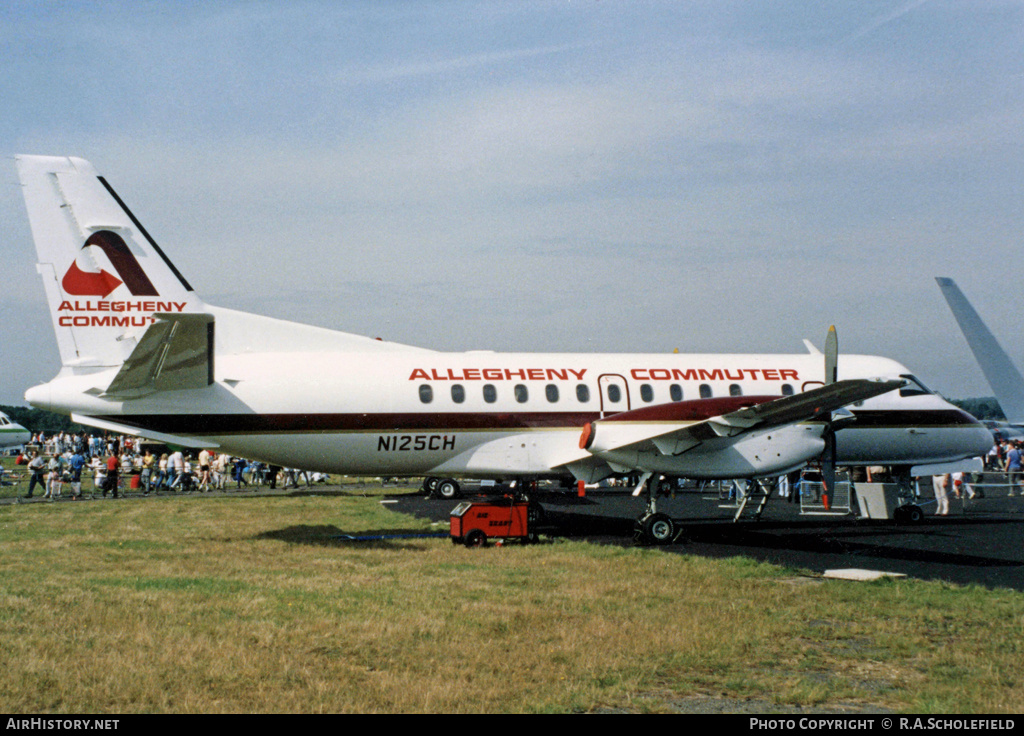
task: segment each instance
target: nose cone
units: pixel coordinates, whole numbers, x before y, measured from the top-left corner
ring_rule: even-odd
[[[978,420],[968,413],[960,409],[954,409],[960,415],[962,431],[958,432],[958,438],[955,451],[961,452],[963,457],[969,457],[984,456],[996,443],[990,430]]]
[[[985,426],[979,425],[975,430],[975,455],[984,456],[995,444],[994,436]]]

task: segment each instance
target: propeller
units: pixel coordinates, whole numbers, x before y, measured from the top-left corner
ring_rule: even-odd
[[[826,445],[821,459],[823,491],[823,502],[826,509],[828,509],[835,482],[836,472],[836,433],[831,416],[822,435]],[[826,385],[837,382],[838,341],[836,329],[834,325],[829,328],[826,339],[824,355],[825,371],[824,381]]]
[[[825,384],[828,385],[837,382],[838,342],[837,333],[834,325],[829,328],[826,339],[824,356],[825,360]]]

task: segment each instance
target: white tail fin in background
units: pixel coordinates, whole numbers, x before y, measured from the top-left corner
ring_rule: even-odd
[[[1024,378],[977,313],[952,279],[937,276],[936,280],[1006,418],[1013,423],[1024,422]]]
[[[158,319],[155,314],[169,315],[206,312],[206,307],[116,193],[89,162],[75,158],[20,155],[16,161],[38,257],[38,270],[43,280],[63,365],[79,373],[119,366],[130,356],[145,330]]]

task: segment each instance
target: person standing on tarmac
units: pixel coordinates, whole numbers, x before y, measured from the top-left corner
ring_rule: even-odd
[[[1019,442],[1016,441],[1011,443],[1010,448],[1006,455],[1006,459],[1004,469],[1007,474],[1008,485],[1009,487],[1008,496],[1012,497],[1016,494],[1022,475],[1022,456]]]
[[[937,503],[936,515],[948,515],[949,510],[948,485],[950,482],[950,475],[947,474],[933,476],[933,487],[934,493]]]

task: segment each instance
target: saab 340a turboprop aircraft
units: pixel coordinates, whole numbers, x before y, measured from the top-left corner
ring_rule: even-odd
[[[63,367],[55,379],[25,393],[31,405],[67,414],[79,423],[196,448],[207,447],[275,464],[336,473],[457,478],[577,479],[592,482],[614,474],[639,474],[638,491],[653,474],[695,478],[756,478],[780,475],[824,456],[825,466],[860,464],[909,466],[956,461],[985,453],[992,446],[991,434],[973,418],[928,391],[901,365],[885,358],[850,355],[837,368],[835,340],[824,355],[541,354],[433,351],[211,306],[204,303],[109,184],[87,161],[73,158],[17,156],[17,163]],[[653,497],[643,518],[661,539],[672,535],[671,521],[655,512]]]

